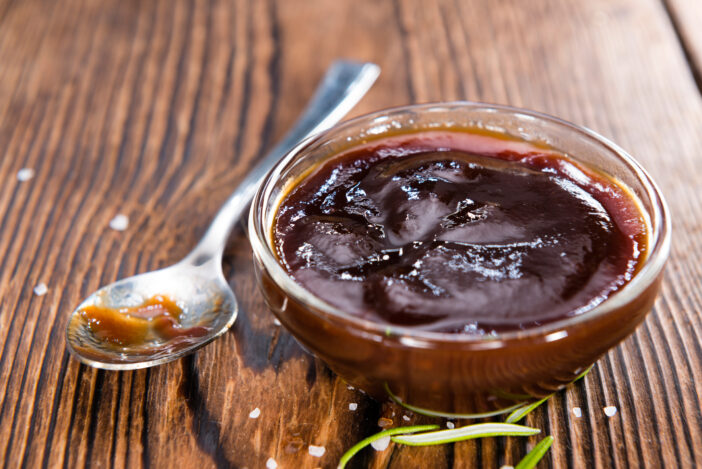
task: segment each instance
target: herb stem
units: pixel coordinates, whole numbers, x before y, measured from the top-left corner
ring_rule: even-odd
[[[591,371],[594,366],[594,363],[591,365],[580,374],[572,381],[575,382],[583,378]]]
[[[515,423],[523,419],[527,415],[549,399],[554,395],[552,394],[540,400],[530,404],[521,407],[515,410],[506,418],[505,422],[510,423]]]
[[[406,434],[439,429],[438,425],[433,424],[431,425],[423,425],[393,428],[379,432],[362,440],[353,446],[343,454],[336,469],[343,469],[352,457],[361,450],[375,441],[383,438],[389,436],[401,434]]]
[[[549,449],[555,439],[551,436],[547,436],[538,443],[517,465],[514,469],[531,469],[535,467]]]
[[[426,416],[433,417],[453,419],[478,419],[496,416],[511,412],[524,406],[525,402],[521,402],[509,407],[493,411],[482,413],[469,414],[449,413],[435,411],[405,403],[401,398],[393,393],[386,382],[384,385],[385,390],[392,401],[401,406],[415,413]]]
[[[403,435],[390,438],[394,442],[411,446],[422,446],[443,444],[478,438],[501,436],[528,436],[540,433],[539,429],[507,423],[480,423],[466,426],[454,429],[442,430],[414,435]]]

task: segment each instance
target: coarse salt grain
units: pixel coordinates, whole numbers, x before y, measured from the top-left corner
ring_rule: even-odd
[[[250,412],[249,417],[249,418],[254,419],[258,418],[260,416],[261,412],[261,411],[258,407],[256,408]]]
[[[447,423],[446,421],[446,427],[449,429],[453,429],[455,428],[455,424],[452,422],[448,421]]]
[[[504,465],[499,469],[514,469],[514,467],[509,465]]]
[[[382,428],[387,428],[392,426],[393,424],[393,420],[389,418],[385,417],[381,417],[378,421],[378,426]]]
[[[349,385],[347,385],[347,389],[352,390],[356,389],[352,386],[350,385]]]
[[[371,445],[376,451],[383,451],[387,449],[391,440],[390,436],[386,436],[372,442]]]
[[[33,178],[35,174],[34,170],[30,168],[23,168],[18,171],[17,176],[17,180],[21,182],[27,181]]]
[[[617,408],[614,406],[608,406],[603,408],[603,410],[607,417],[611,417],[615,415],[617,412]]]
[[[273,458],[269,458],[266,462],[266,467],[269,469],[275,469],[278,467],[277,463]]]
[[[309,445],[308,450],[308,451],[311,456],[317,457],[321,457],[325,454],[325,450],[326,451],[324,446],[319,446]]]
[[[127,229],[129,224],[129,220],[127,216],[123,214],[118,214],[109,222],[109,226],[114,230],[119,231],[123,231]]]
[[[405,415],[402,416],[403,420],[408,421],[410,421],[411,420],[409,416]]]
[[[281,326],[281,322],[276,318],[275,317],[273,321],[275,326]]]
[[[358,405],[357,403],[349,403],[348,408],[350,409],[348,410],[355,411],[357,409]]]
[[[580,407],[575,407],[571,410],[573,410],[573,415],[574,413],[575,417],[580,418],[582,415],[582,411]]]
[[[38,283],[34,288],[33,290],[36,296],[41,296],[45,295],[48,291],[48,290],[47,286],[43,283]]]

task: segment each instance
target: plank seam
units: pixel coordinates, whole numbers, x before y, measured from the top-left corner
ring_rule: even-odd
[[[683,54],[694,82],[699,93],[702,95],[702,73],[698,67],[693,53],[687,43],[684,36],[683,30],[677,15],[670,4],[670,0],[661,0],[662,5],[670,22],[679,46]]]

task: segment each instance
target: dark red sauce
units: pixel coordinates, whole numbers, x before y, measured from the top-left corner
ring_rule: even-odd
[[[344,152],[321,165],[292,187],[281,203],[273,228],[275,247],[282,263],[295,280],[318,297],[350,314],[374,321],[435,331],[481,334],[532,327],[588,311],[619,290],[631,279],[645,258],[647,226],[634,198],[616,181],[555,151],[483,132],[429,132],[388,137]]]
[[[178,339],[178,340],[189,339],[206,335],[210,329],[200,326],[184,328],[180,323],[180,317],[183,311],[172,299],[162,295],[157,295],[148,299],[141,305],[133,307],[113,308],[97,305],[89,305],[80,309],[77,317],[83,321],[91,331],[95,338],[106,344],[111,344],[115,346],[140,346]]]

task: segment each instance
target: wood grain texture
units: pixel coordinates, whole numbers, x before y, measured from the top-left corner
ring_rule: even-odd
[[[382,77],[354,113],[413,102],[465,99],[511,104],[551,113],[598,131],[626,148],[654,175],[671,205],[675,235],[663,293],[651,315],[632,337],[604,357],[585,380],[557,395],[526,420],[557,440],[540,467],[693,467],[702,465],[702,291],[702,203],[701,188],[702,102],[688,60],[699,55],[693,22],[687,27],[688,49],[681,48],[679,25],[698,4],[683,0],[562,0],[504,1],[414,0],[372,1],[194,0],[190,1],[84,0],[5,0],[0,2],[0,464],[6,467],[263,467],[270,456],[282,467],[332,467],[349,445],[378,430],[377,420],[384,415],[401,425],[402,408],[373,401],[345,384],[272,322],[253,281],[250,249],[242,229],[233,236],[224,266],[242,310],[232,331],[193,356],[157,368],[132,372],[101,372],[78,364],[65,351],[64,333],[68,315],[79,301],[104,283],[173,263],[192,247],[213,214],[249,166],[286,131],[307,101],[327,65],[338,56],[374,61],[383,67]],[[431,448],[390,447],[386,452],[365,451],[354,460],[356,467],[393,468],[495,467],[515,463],[538,440],[513,438],[466,442]],[[108,223],[118,213],[129,215],[130,227],[124,232],[109,230]],[[35,178],[19,183],[16,172],[24,167],[36,170]],[[307,454],[307,444],[326,446],[321,460]],[[31,289],[42,281],[49,286],[46,296],[35,296]],[[608,419],[601,408],[616,405],[619,413]],[[256,406],[262,410],[258,420],[247,416]],[[584,415],[577,419],[571,409],[578,406]]]
[[[702,91],[702,5],[699,1],[693,0],[663,0],[674,27],[678,35],[684,53],[691,67],[691,71],[699,89]]]

